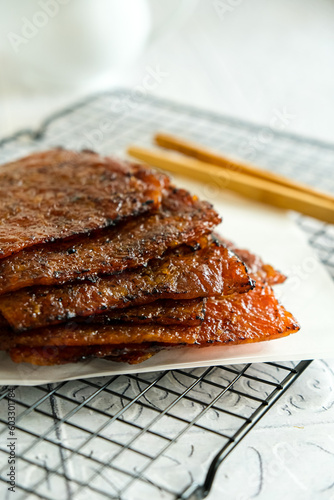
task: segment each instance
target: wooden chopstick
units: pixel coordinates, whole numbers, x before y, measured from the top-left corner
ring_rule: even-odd
[[[205,183],[215,183],[219,188],[231,190],[251,199],[281,208],[294,210],[306,215],[310,216],[329,223],[334,223],[334,201],[274,182],[256,177],[243,172],[227,169],[190,157],[185,156],[178,153],[165,151],[157,149],[153,150],[135,146],[128,148],[128,154],[140,160],[159,168],[181,175],[187,176]]]
[[[156,144],[167,149],[174,150],[207,163],[226,169],[241,173],[247,174],[257,178],[270,181],[280,185],[288,187],[334,202],[334,197],[327,193],[315,190],[311,187],[270,171],[262,169],[242,161],[236,161],[215,152],[209,149],[192,142],[164,133],[157,133],[154,138]]]

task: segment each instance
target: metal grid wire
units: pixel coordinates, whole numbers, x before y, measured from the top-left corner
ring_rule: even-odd
[[[20,387],[14,388],[17,415],[15,435],[19,444],[17,467],[19,478],[17,482],[17,498],[75,498],[170,499],[174,498],[191,499],[204,498],[209,491],[217,468],[228,454],[310,363],[306,360],[293,368],[291,363],[279,364],[275,363],[212,367],[192,370],[178,370],[130,376],[115,376],[40,386],[32,388]],[[1,463],[6,464],[1,470],[2,478],[8,470],[6,440],[8,431],[6,418],[1,418]],[[9,389],[3,388],[0,398],[6,410]],[[204,446],[212,452],[203,460],[201,450]],[[209,467],[209,471],[205,480],[205,472]]]
[[[297,363],[265,363],[180,370],[134,375],[124,375],[67,382],[35,387],[2,388],[0,394],[0,464],[7,464],[8,403],[10,391],[15,391],[17,454],[17,471],[16,498],[71,499],[96,499],[115,498],[124,500],[155,499],[200,499],[207,495],[219,465],[308,365],[309,361]],[[162,130],[193,139],[223,152],[254,161],[258,164],[302,181],[334,192],[334,176],[332,172],[334,146],[275,132],[271,128],[261,127],[150,97],[144,98],[125,89],[96,95],[48,119],[38,131],[23,131],[0,143],[0,164],[33,151],[59,145],[77,149],[88,148],[104,153],[123,154],[129,143],[148,144],[156,130]],[[299,216],[296,221],[307,232],[310,242],[329,271],[334,275],[334,227]],[[0,466],[0,476],[5,487],[7,466]]]

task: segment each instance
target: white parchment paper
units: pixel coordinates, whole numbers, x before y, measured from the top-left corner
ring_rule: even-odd
[[[286,283],[275,287],[276,293],[287,309],[292,312],[301,325],[300,332],[285,338],[259,343],[234,346],[215,346],[198,349],[182,348],[159,353],[140,365],[131,365],[102,360],[93,360],[80,363],[51,367],[38,367],[27,364],[14,364],[5,353],[0,353],[0,384],[34,385],[86,377],[165,370],[176,368],[187,368],[220,364],[231,364],[270,361],[279,361],[334,357],[334,283],[306,241],[305,236],[293,221],[289,213],[247,200],[230,193],[213,189],[178,177],[177,184],[188,188],[202,198],[209,198],[223,217],[223,222],[218,231],[241,247],[247,248],[261,256],[265,262],[270,263],[288,275]]]

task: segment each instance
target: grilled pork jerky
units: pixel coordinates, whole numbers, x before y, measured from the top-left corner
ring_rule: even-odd
[[[245,294],[234,294],[233,296],[220,299],[211,298],[207,300],[206,311],[207,309],[206,317],[200,328],[200,333],[197,340],[198,344],[209,343],[230,343],[234,344],[270,340],[291,334],[297,332],[300,328],[295,318],[279,302],[275,296],[271,287],[267,285],[257,284],[254,289]]]
[[[160,325],[177,325],[196,326],[201,324],[205,317],[205,310],[206,298],[198,298],[189,300],[160,300],[139,306],[122,309],[115,309],[110,311],[105,314],[101,314],[85,318],[76,318],[76,321],[105,325],[116,323],[123,323],[148,324],[152,323]]]
[[[125,343],[130,353],[132,344],[133,353],[141,346],[142,353],[147,345],[169,348],[182,345],[197,346],[206,346],[210,344],[227,344],[232,345],[270,340],[286,336],[299,330],[299,325],[291,314],[285,310],[275,297],[271,287],[267,286],[257,285],[255,289],[245,294],[238,294],[222,299],[209,298],[207,302],[207,315],[200,327],[174,327],[150,325],[124,325],[116,327],[112,326],[75,325],[58,326],[28,334],[21,334],[16,337],[16,343],[12,342],[9,352],[15,362],[27,361],[34,364],[57,364],[77,361],[87,356],[110,356],[109,352],[118,353],[117,349],[122,349]]]
[[[20,290],[0,297],[0,311],[15,331],[20,331],[60,323],[78,316],[84,317],[105,312],[109,310],[149,303],[159,299],[190,299],[203,297],[227,295],[237,292],[245,292],[253,287],[253,282],[247,273],[244,265],[228,248],[212,243],[196,252],[186,247],[180,247],[162,258],[152,261],[149,266],[98,279],[94,282],[66,284],[60,287],[38,287]]]
[[[273,339],[293,333],[299,330],[299,326],[294,318],[276,299],[273,291],[270,286],[257,285],[253,290],[243,294],[237,294],[221,299],[209,298],[207,302],[205,319],[200,326],[194,327],[160,325],[134,325],[130,324],[114,325],[105,325],[70,323],[19,334],[2,342],[2,348],[7,349],[16,345],[32,345],[36,347],[48,345],[61,346],[81,346],[141,343],[154,342],[173,344],[178,344],[241,343]]]
[[[85,152],[78,153],[59,149],[35,154],[2,166],[0,170],[0,258],[4,258],[23,249],[41,243],[72,237],[78,234],[86,234],[94,230],[112,225],[126,217],[148,212],[160,206],[162,189],[167,183],[166,177],[140,165],[121,162],[102,157],[95,153]]]
[[[149,260],[160,256],[170,247],[199,240],[201,236],[210,233],[220,221],[220,217],[208,203],[200,201],[183,189],[169,188],[164,194],[161,209],[156,213],[143,215],[126,221],[112,228],[108,228],[97,234],[81,236],[72,241],[62,241],[26,249],[5,259],[0,260],[0,295],[8,292],[35,285],[43,285],[62,284],[66,282],[104,274],[117,272],[147,264]]]
[[[192,344],[196,343],[200,333],[200,327],[179,327],[167,325],[158,325],[154,324],[146,325],[127,324],[117,325],[106,325],[75,323],[74,322],[48,327],[40,328],[8,337],[7,339],[3,338],[1,345],[3,350],[19,345],[39,347],[48,346],[83,346],[121,344],[130,343],[139,344],[147,342],[159,342],[177,344],[183,343]]]
[[[102,325],[125,323],[147,324],[154,323],[162,325],[178,325],[197,326],[204,320],[206,299],[204,298],[198,298],[189,300],[160,300],[139,306],[122,309],[115,309],[103,314],[86,317],[80,317],[76,318],[76,322],[92,323]],[[12,330],[7,321],[0,315],[0,347],[2,339],[8,335]]]
[[[140,324],[146,323],[169,324],[181,324],[189,326],[198,326],[204,318],[205,312],[205,299],[194,299],[192,300],[168,300],[156,301],[142,306],[130,307],[123,309],[115,309],[103,314],[86,318],[77,318],[76,321],[83,321],[98,324],[109,324],[115,322],[130,322]],[[261,258],[253,254],[247,250],[240,250],[231,243],[224,240],[230,249],[233,247],[235,252],[241,259],[245,263],[252,278],[263,283],[271,285],[284,282],[286,278],[283,274],[276,270],[270,265],[264,264]],[[9,327],[8,323],[0,314],[0,333],[5,326],[7,331]]]

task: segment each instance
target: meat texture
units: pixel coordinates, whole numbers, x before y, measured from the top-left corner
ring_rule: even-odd
[[[161,202],[162,190],[167,185],[167,178],[140,165],[116,161],[90,152],[77,153],[60,149],[35,154],[2,166],[0,170],[0,258],[4,258],[25,248],[41,243],[72,237],[78,234],[86,234],[93,230],[110,226],[126,217],[148,212],[159,207]]]
[[[178,325],[197,326],[204,320],[206,299],[204,298],[199,298],[188,300],[158,300],[149,304],[121,309],[115,309],[102,314],[87,317],[80,317],[76,318],[76,322],[99,325],[118,324],[123,322],[127,323],[146,324],[155,323],[159,325]],[[8,333],[12,334],[13,331],[6,320],[0,314],[0,350],[3,339],[7,337]]]
[[[97,325],[106,325],[116,323],[123,323],[148,324],[152,323],[160,325],[177,325],[196,326],[201,324],[205,317],[205,310],[206,298],[197,298],[189,300],[160,300],[139,306],[111,310],[106,313],[88,317],[89,318],[76,318],[76,321],[90,323]]]
[[[160,325],[153,324],[147,325],[132,324],[112,325],[105,325],[70,323],[37,330],[12,336],[3,347],[7,349],[16,345],[51,346],[76,346],[122,344],[154,342],[174,344],[241,343],[272,339],[290,334],[299,330],[299,326],[291,314],[278,302],[270,286],[257,285],[254,290],[244,294],[236,294],[221,299],[209,298],[206,305],[206,316],[200,326],[195,327]]]
[[[23,288],[35,285],[47,285],[58,284],[103,274],[109,274],[144,265],[151,259],[161,256],[168,248],[199,240],[202,236],[212,232],[215,226],[220,222],[220,218],[213,208],[208,203],[200,201],[183,189],[169,188],[164,194],[161,208],[157,213],[145,214],[136,218],[132,218],[116,226],[88,236],[84,235],[70,241],[61,241],[25,249],[0,261],[0,295]]]
[[[178,325],[197,326],[203,321],[205,314],[205,299],[200,298],[189,300],[158,300],[149,304],[121,309],[114,309],[105,313],[85,318],[76,318],[76,321],[81,321],[97,324],[106,324],[124,322],[128,322],[140,324],[155,323],[161,325]],[[287,278],[268,264],[264,264],[260,258],[247,250],[240,250],[233,245],[234,251],[243,261],[247,266],[250,273],[251,277],[266,284],[276,284],[282,282]],[[0,314],[0,334],[5,328],[7,333],[9,327],[8,323]],[[229,247],[232,248],[232,244],[228,243]]]
[[[20,331],[60,323],[78,316],[84,317],[114,309],[149,303],[159,299],[189,299],[212,296],[228,295],[236,292],[241,293],[250,290],[253,286],[253,281],[248,275],[244,264],[227,248],[213,242],[200,250],[192,251],[187,247],[180,247],[163,258],[152,261],[148,267],[144,267],[90,282],[67,284],[60,287],[38,287],[20,290],[0,297],[0,311],[15,331]]]
[[[201,324],[199,336],[197,340],[199,344],[210,343],[228,343],[235,344],[270,340],[288,335],[297,332],[300,328],[295,318],[279,302],[276,298],[274,292],[271,287],[267,285],[257,284],[256,288],[245,294],[235,294],[230,297],[226,297],[222,299],[216,299],[212,298],[208,299],[206,307],[207,312],[205,321]]]
[[[186,247],[182,247],[161,259],[153,260],[148,267],[128,271],[92,282],[87,282],[63,285],[62,287],[39,287],[21,290],[0,297],[0,311],[15,331],[20,331],[60,323],[77,316],[89,316],[93,314],[100,314],[108,310],[149,303],[159,299],[190,299],[202,297],[226,295],[236,292],[246,292],[253,286],[253,282],[248,275],[244,264],[226,248],[213,243],[195,252]]]
[[[88,357],[112,357],[113,361],[140,362],[146,359],[145,354],[151,355],[159,350],[183,345],[204,347],[211,344],[227,344],[231,345],[269,340],[286,336],[299,330],[299,326],[293,316],[280,305],[270,287],[258,285],[254,290],[242,295],[236,295],[220,300],[208,299],[208,311],[204,322],[198,327],[164,327],[131,325],[119,327],[115,330],[112,326],[101,327],[93,331],[89,325],[81,325],[71,332],[68,328],[54,327],[38,333],[28,340],[27,345],[24,344],[24,335],[18,336],[16,345],[9,350],[12,360],[16,362],[26,361],[33,364],[42,365],[60,364],[79,361]],[[128,360],[121,351],[124,347],[124,343],[130,356]],[[36,346],[31,347],[32,340]]]

